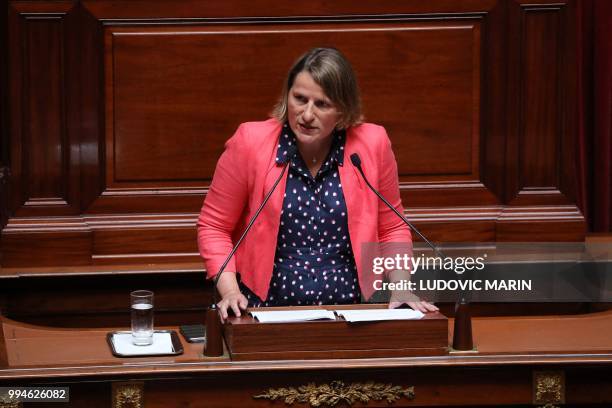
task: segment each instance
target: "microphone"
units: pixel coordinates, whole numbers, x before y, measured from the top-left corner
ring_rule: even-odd
[[[465,291],[462,291],[456,303],[455,311],[456,311],[454,326],[454,332],[452,348],[458,351],[463,351],[472,350],[473,346],[471,323],[471,315],[469,309],[469,302],[467,301]],[[357,153],[353,153],[350,157],[352,163],[358,170],[367,185],[394,213],[411,229],[422,239],[423,239],[439,258],[445,259],[447,257],[432,243],[411,223],[401,214],[396,210],[394,206],[385,199],[370,183],[365,175],[361,166],[361,159]]]
[[[395,207],[372,186],[365,175],[361,166],[361,159],[357,153],[353,153],[350,157],[352,164],[357,168],[368,187],[401,219],[405,224],[419,236],[422,240],[426,242],[428,246],[432,249],[437,256],[443,259],[447,257],[432,243],[410,222],[401,214],[397,211]]]
[[[297,152],[297,147],[293,145],[288,148],[286,155],[287,159],[280,174],[260,205],[250,220],[245,229],[221,266],[213,281],[213,290],[212,303],[206,312],[206,344],[204,354],[206,356],[219,356],[223,354],[223,345],[221,333],[221,323],[218,316],[217,305],[217,285],[220,278],[226,267],[259,216],[261,212],[275,190]]]

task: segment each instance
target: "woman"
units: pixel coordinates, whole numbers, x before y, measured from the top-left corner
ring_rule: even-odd
[[[233,241],[242,231],[281,172],[287,160],[291,160],[289,168],[251,230],[219,279],[217,288],[222,298],[218,305],[223,320],[229,308],[237,315],[248,306],[270,306],[357,303],[362,295],[367,299],[373,294],[373,275],[361,270],[361,242],[411,242],[411,235],[407,228],[366,186],[349,158],[351,154],[358,153],[368,180],[402,213],[396,163],[384,127],[362,123],[361,104],[355,76],[349,63],[339,51],[331,48],[315,48],[303,55],[290,70],[281,98],[268,121],[243,123],[228,142],[218,164],[198,221],[198,244],[210,278],[214,277],[233,246]],[[422,312],[438,310],[431,303],[416,301],[406,303]],[[297,152],[293,158],[286,156],[297,145]],[[390,307],[399,306],[400,302],[391,302]]]

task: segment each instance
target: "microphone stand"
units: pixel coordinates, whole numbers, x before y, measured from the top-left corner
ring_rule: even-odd
[[[213,287],[212,302],[207,309],[205,315],[206,337],[206,343],[204,351],[204,355],[210,357],[222,356],[223,352],[222,324],[218,314],[217,297],[217,284],[223,272],[238,248],[252,227],[285,173],[290,163],[297,151],[297,147],[293,146],[287,153],[287,159],[279,176],[251,219],[243,232],[220,268],[213,281]]]
[[[471,324],[471,315],[469,309],[469,303],[464,293],[461,292],[455,306],[455,316],[453,342],[452,349],[460,351],[471,351],[473,347]],[[372,186],[365,175],[361,166],[361,161],[358,153],[353,153],[350,157],[352,163],[358,170],[368,187],[413,231],[433,250],[436,255],[442,259],[447,257],[432,243],[411,223],[401,214],[397,211],[395,207]]]

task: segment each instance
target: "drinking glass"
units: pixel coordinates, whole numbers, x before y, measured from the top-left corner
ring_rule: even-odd
[[[132,340],[133,344],[142,346],[151,345],[153,342],[154,320],[153,309],[154,301],[154,295],[152,291],[146,290],[138,290],[131,292],[131,318]]]

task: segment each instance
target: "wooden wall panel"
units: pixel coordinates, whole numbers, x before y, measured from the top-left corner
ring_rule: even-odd
[[[509,164],[508,195],[509,202],[514,205],[561,205],[575,202],[575,183],[567,182],[567,178],[575,180],[575,146],[577,142],[574,125],[576,112],[567,108],[573,106],[569,100],[576,95],[576,78],[572,75],[572,48],[569,39],[573,24],[570,9],[574,5],[563,2],[522,2],[511,2],[512,29],[514,36],[511,51],[519,63],[519,68],[510,73],[510,83],[518,90],[510,95],[511,102],[517,110],[511,124],[508,139]]]
[[[91,265],[91,232],[67,228],[63,230],[55,230],[13,231],[2,236],[3,266],[7,267],[14,266],[48,266],[71,265]]]
[[[23,153],[25,184],[28,188],[26,206],[42,200],[65,202],[65,169],[66,155],[65,130],[66,126],[64,113],[65,105],[62,96],[63,74],[62,17],[47,16],[37,17],[25,17],[24,32],[24,103],[23,128],[26,132],[22,149]]]
[[[194,225],[190,223],[182,227],[176,224],[163,227],[154,228],[144,226],[140,228],[102,228],[94,234],[94,247],[92,251],[92,259],[94,264],[121,264],[133,262],[141,262],[145,256],[150,262],[168,262],[184,260],[199,261],[199,255],[196,241],[197,235]]]
[[[477,19],[473,21],[438,22],[414,24],[403,32],[396,32],[391,26],[383,37],[373,34],[361,39],[353,39],[351,48],[355,53],[348,58],[352,59],[364,92],[363,101],[367,119],[385,126],[391,137],[395,153],[398,158],[398,169],[401,181],[432,180],[479,180],[478,152],[480,136],[479,122],[480,100],[480,23]]]
[[[307,24],[225,27],[196,27],[167,30],[155,27],[109,28],[106,35],[107,109],[107,188],[140,187],[191,184],[208,185],[224,143],[241,121],[265,119],[276,101],[290,64],[305,50],[317,45],[333,44],[344,52],[354,65],[364,92],[364,105],[368,120],[384,125],[389,133],[399,160],[401,178],[406,181],[425,178],[478,180],[480,73],[480,30],[478,22],[426,23],[409,21],[403,22],[375,23]],[[232,120],[220,120],[219,111],[232,110]]]
[[[279,94],[285,74],[295,58],[312,46],[331,45],[340,48],[353,63],[362,88],[366,119],[387,127],[398,162],[402,198],[409,218],[437,241],[542,240],[581,240],[586,226],[575,200],[577,177],[575,170],[576,122],[575,34],[576,0],[521,0],[347,1],[286,4],[269,0],[219,2],[146,0],[136,2],[116,0],[32,1],[11,0],[9,4],[9,91],[11,195],[8,226],[2,231],[4,266],[50,265],[59,260],[75,264],[151,263],[195,260],[195,221],[224,143],[241,121],[265,119]],[[29,241],[39,237],[35,255],[29,249]],[[60,231],[70,238],[54,245]]]
[[[520,137],[521,150],[519,154],[521,165],[520,172],[521,188],[542,188],[558,186],[557,178],[559,136],[559,105],[550,101],[559,101],[559,66],[563,62],[560,56],[560,22],[558,9],[526,9],[524,15],[523,28],[522,79],[521,122],[523,126]]]
[[[101,23],[80,6],[78,10],[78,20],[80,24],[80,35],[76,38],[78,42],[76,46],[79,50],[79,64],[76,73],[78,89],[79,118],[78,127],[80,154],[80,202],[82,211],[90,207],[95,200],[99,198],[104,188],[104,158],[103,127],[104,121],[103,86],[103,74],[104,70],[102,53],[103,47]]]
[[[78,178],[78,168],[71,168],[71,164],[78,166],[78,156],[71,147],[68,131],[68,105],[66,86],[70,72],[66,64],[67,54],[65,44],[70,24],[68,14],[73,6],[72,2],[56,2],[37,5],[30,3],[16,3],[9,16],[9,39],[11,68],[10,95],[12,181],[11,188],[13,209],[17,215],[44,215],[78,213],[78,209],[75,205],[75,182]]]

